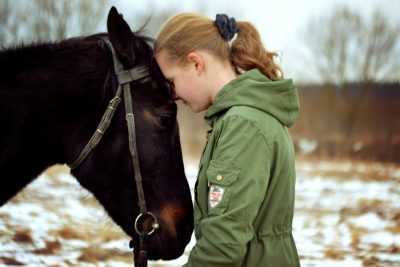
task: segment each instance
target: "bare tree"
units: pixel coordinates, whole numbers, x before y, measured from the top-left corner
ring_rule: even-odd
[[[32,41],[57,40],[76,35],[80,35],[92,33],[96,30],[99,22],[104,18],[106,9],[105,8],[107,0],[88,1],[72,0],[55,1],[51,0],[21,1],[23,0],[2,0],[0,4],[0,44],[4,46],[10,44],[23,41],[28,42]]]
[[[336,130],[341,141],[337,141],[336,146],[346,154],[351,155],[354,144],[359,143],[361,136],[356,134],[356,128],[360,125],[362,116],[362,107],[367,106],[368,96],[376,87],[376,82],[399,80],[400,60],[400,27],[389,20],[380,9],[376,9],[373,13],[366,17],[357,12],[346,7],[337,7],[330,15],[311,19],[306,27],[306,31],[303,35],[309,56],[308,65],[322,82],[334,85],[335,93],[330,96],[330,101],[332,105],[332,114],[338,122]],[[343,104],[348,102],[352,95],[354,95],[350,105]],[[339,89],[343,89],[348,92],[338,93]],[[330,133],[321,134],[322,139]],[[381,129],[382,133],[392,129]],[[344,105],[348,107],[343,111]],[[349,94],[350,90],[353,94]]]
[[[357,12],[345,7],[337,7],[329,17],[312,18],[306,28],[305,43],[308,48],[311,58],[309,61],[323,82],[327,82],[337,84],[341,84],[351,81],[361,81],[365,82],[385,80],[394,78],[400,66],[398,59],[400,56],[400,27],[397,25],[392,25],[379,8],[367,19]]]

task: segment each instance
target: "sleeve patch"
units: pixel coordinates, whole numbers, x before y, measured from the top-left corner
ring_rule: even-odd
[[[209,208],[213,208],[217,206],[221,201],[223,197],[224,193],[224,188],[220,186],[216,185],[211,185],[209,189],[209,194],[208,198]]]

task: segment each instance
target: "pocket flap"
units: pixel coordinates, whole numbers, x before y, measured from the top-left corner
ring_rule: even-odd
[[[214,184],[218,185],[227,186],[235,182],[239,175],[240,171],[240,169],[233,164],[231,163],[228,164],[220,161],[211,160],[207,170],[206,173],[209,184]]]

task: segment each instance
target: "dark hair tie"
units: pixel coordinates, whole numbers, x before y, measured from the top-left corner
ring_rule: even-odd
[[[229,18],[226,14],[217,14],[214,22],[217,27],[220,34],[224,40],[229,41],[235,36],[235,34],[239,32],[239,30],[236,24],[236,20],[232,17],[233,18]]]

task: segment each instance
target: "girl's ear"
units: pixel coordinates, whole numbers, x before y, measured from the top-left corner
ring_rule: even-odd
[[[187,56],[187,62],[192,65],[194,65],[195,69],[199,74],[204,71],[205,67],[205,62],[204,57],[200,54],[194,51],[195,52],[190,52]]]

